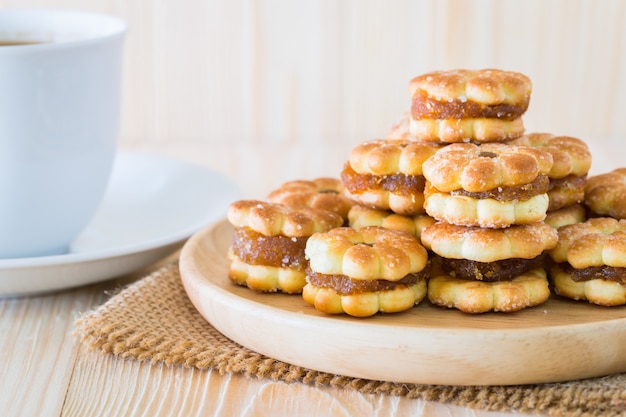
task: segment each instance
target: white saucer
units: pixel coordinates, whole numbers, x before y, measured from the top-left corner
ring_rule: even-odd
[[[0,297],[28,295],[64,289],[111,279],[131,272],[159,260],[172,253],[191,235],[225,215],[228,205],[239,197],[239,189],[232,180],[208,169],[159,156],[139,153],[119,152],[107,192],[96,215],[88,227],[72,244],[67,254],[53,256],[26,258],[0,259]]]

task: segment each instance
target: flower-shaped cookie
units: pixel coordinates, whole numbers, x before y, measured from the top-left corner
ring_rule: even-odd
[[[456,278],[447,274],[435,275],[429,280],[428,291],[428,298],[431,303],[444,307],[457,309],[463,312],[472,314],[490,312],[512,312],[521,310],[525,308],[535,306],[547,301],[550,295],[550,291],[544,268],[536,268],[520,275],[511,280],[492,282],[475,281]]]
[[[591,153],[586,143],[580,139],[568,136],[559,136],[548,133],[531,133],[514,140],[510,144],[519,146],[536,147],[546,150],[552,155],[553,163],[551,169],[547,174],[551,179],[563,178],[570,175],[575,176],[587,175],[590,168],[592,160]]]
[[[357,230],[349,227],[337,228],[324,233],[315,233],[307,243],[305,252],[309,262],[309,268],[307,272],[307,283],[303,290],[303,298],[318,310],[330,314],[345,313],[354,316],[363,317],[370,316],[379,312],[397,312],[407,310],[423,299],[426,294],[426,279],[428,260],[427,252],[415,236],[405,232],[385,229],[377,226],[368,226]]]
[[[558,240],[558,233],[554,228],[542,222],[525,225],[516,225],[501,229],[493,229],[489,228],[460,226],[443,222],[439,222],[422,231],[421,240],[425,247],[442,257],[453,259],[465,259],[480,262],[492,262],[514,258],[531,259],[540,255],[545,251],[554,248]]]
[[[548,193],[549,181],[547,175],[552,165],[552,155],[545,150],[523,146],[513,146],[501,143],[490,143],[481,145],[469,144],[452,144],[440,149],[433,156],[423,163],[423,172],[426,180],[424,209],[429,215],[437,219],[460,225],[499,228],[517,224],[533,223],[544,219],[549,205]]]
[[[343,275],[353,279],[366,280],[378,280],[397,281],[409,274],[422,271],[426,266],[428,259],[426,250],[416,237],[407,233],[374,226],[369,226],[357,230],[349,227],[336,228],[323,233],[317,233],[310,237],[307,243],[305,251],[311,269],[315,272],[324,274]]]
[[[592,303],[608,306],[622,305],[626,303],[626,220],[619,220],[607,217],[592,218],[582,222],[561,227],[558,232],[559,236],[558,244],[549,253],[555,264],[549,269],[556,293],[568,298],[587,300]]]
[[[511,144],[525,146],[538,147],[549,152],[553,158],[553,164],[551,170],[547,174],[550,179],[550,187],[548,194],[550,202],[548,211],[557,210],[561,208],[580,203],[584,200],[585,188],[587,181],[586,177],[591,165],[592,158],[590,150],[585,142],[577,138],[566,136],[557,136],[547,133],[531,133],[523,136],[511,142]]]
[[[410,129],[411,135],[422,140],[451,143],[458,142],[484,142],[499,141],[516,138],[522,135],[524,131],[522,116],[528,108],[532,87],[530,79],[521,73],[488,69],[474,71],[466,70],[438,71],[421,75],[412,79],[409,84],[409,93],[412,99]]]
[[[587,218],[585,207],[581,204],[574,204],[548,212],[543,222],[556,229],[560,228],[567,225],[578,223],[585,221]]]
[[[344,195],[344,188],[342,183],[338,178],[324,177],[311,180],[296,180],[287,182],[283,184],[277,189],[272,191],[267,197],[270,202],[282,204],[295,207],[307,207],[332,211],[340,215],[347,221],[347,216],[350,209],[354,203]]]
[[[597,215],[613,217],[619,219],[626,219],[626,168],[619,168],[610,172],[597,175],[588,178],[585,190],[585,199],[584,203],[591,211]]]
[[[397,214],[390,211],[386,211],[373,209],[363,206],[357,204],[353,206],[348,214],[349,222],[350,227],[357,229],[367,226],[379,226],[386,229],[403,231],[415,235],[419,238],[423,229],[437,222],[433,218],[425,214],[413,215],[413,216]]]
[[[529,184],[536,180],[538,176],[546,176],[551,170],[553,163],[552,154],[542,149],[524,146],[515,146],[501,143],[481,144],[452,144],[441,148],[430,158],[422,164],[423,174],[435,189],[441,192],[449,192],[460,190],[477,193],[498,190],[499,187],[517,187]]]
[[[422,174],[422,164],[439,149],[438,145],[404,140],[372,140],[361,144],[353,148],[349,160],[345,165],[341,176],[348,197],[359,204],[382,210],[390,210],[397,213],[410,215],[424,213],[423,207],[424,197],[423,193],[425,180]]]
[[[343,224],[342,217],[333,212],[308,208],[299,208],[255,200],[240,200],[232,203],[228,210],[228,219],[235,228],[227,256],[230,261],[229,278],[235,283],[259,291],[269,292],[280,291],[287,293],[300,293],[305,284],[306,275],[305,270],[307,264],[304,251],[307,239],[315,232],[330,230]]]
[[[317,232],[324,231],[341,226],[343,219],[338,214],[324,210],[313,209],[304,207],[292,207],[280,204],[255,200],[239,200],[230,204],[227,214],[228,221],[235,227],[246,227],[266,236],[281,235],[291,237],[307,237]]]

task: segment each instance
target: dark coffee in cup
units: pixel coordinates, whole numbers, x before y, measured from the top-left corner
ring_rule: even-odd
[[[21,40],[20,40],[0,40],[0,46],[17,46],[28,45],[46,43],[48,42],[39,41]]]

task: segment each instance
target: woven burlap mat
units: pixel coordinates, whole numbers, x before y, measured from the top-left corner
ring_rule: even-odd
[[[447,403],[481,410],[534,413],[556,416],[626,416],[626,374],[564,383],[518,386],[444,386],[395,383],[358,379],[309,370],[278,361],[254,352],[229,340],[204,320],[188,299],[180,279],[178,264],[174,262],[123,289],[94,311],[88,312],[76,321],[76,331],[82,342],[92,349],[123,358],[203,369],[214,369],[221,373],[239,373],[256,378],[268,378],[285,382],[338,387],[366,393],[393,395]]]

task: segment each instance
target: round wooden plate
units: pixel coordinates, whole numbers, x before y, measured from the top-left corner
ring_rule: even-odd
[[[367,318],[323,315],[306,303],[297,295],[263,294],[233,284],[229,281],[226,254],[231,241],[232,225],[223,220],[193,235],[183,248],[180,260],[180,269],[183,283],[190,300],[204,318],[227,337],[254,351],[285,362],[315,370],[359,378],[407,383],[457,385],[504,385],[555,382],[607,375],[626,371],[626,307],[609,308],[552,297],[545,304],[513,313],[491,313],[471,315],[434,306],[426,300],[408,312],[393,314],[380,314]]]

